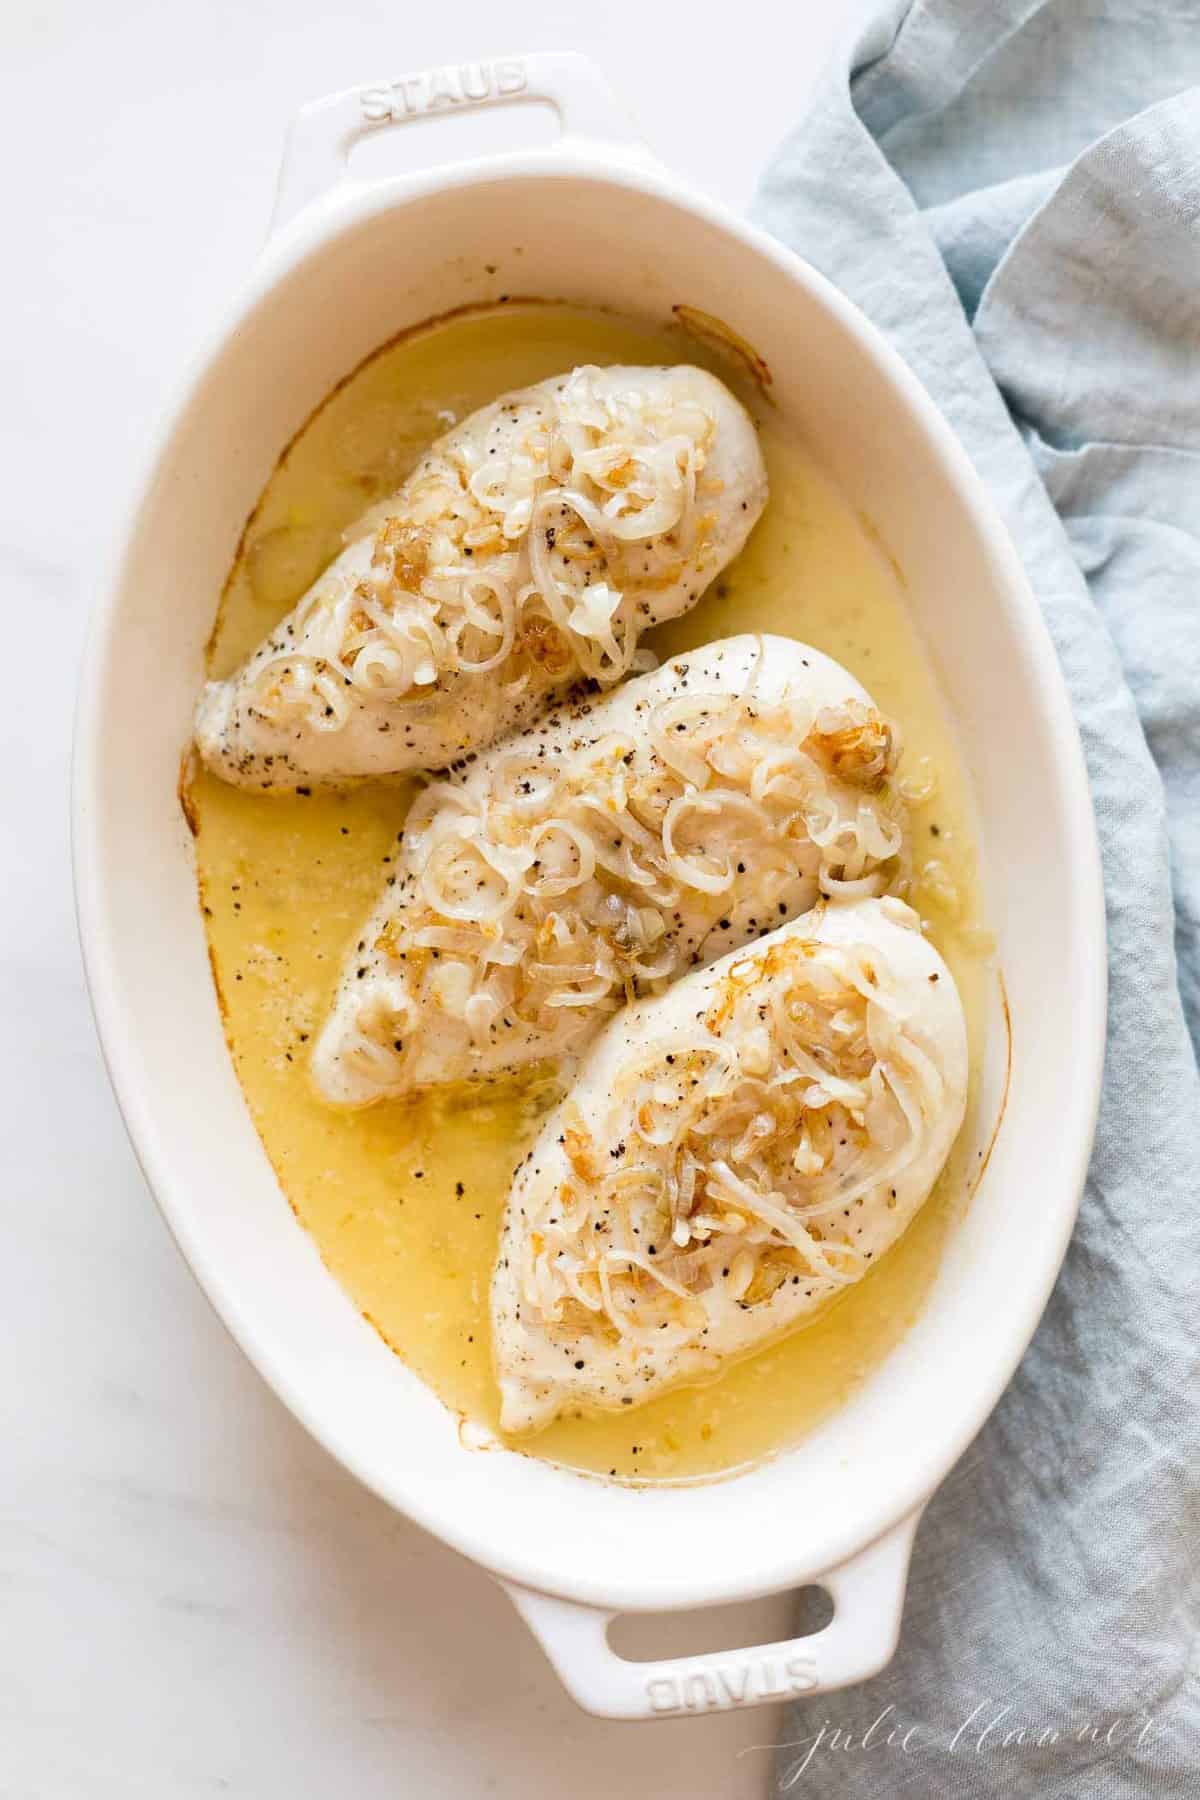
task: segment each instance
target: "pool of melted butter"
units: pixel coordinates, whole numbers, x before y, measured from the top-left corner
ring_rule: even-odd
[[[230,1051],[252,1115],[284,1192],[332,1272],[385,1341],[463,1420],[496,1432],[499,1400],[490,1355],[488,1288],[508,1179],[555,1093],[545,1076],[480,1098],[452,1091],[348,1114],[323,1105],[308,1077],[308,1054],[333,992],[341,962],[386,875],[413,786],[373,784],[348,792],[272,797],[231,789],[202,771],[189,779],[200,895]],[[913,811],[917,903],[961,988],[978,1069],[988,977],[969,792],[949,721],[896,577],[864,521],[760,392],[717,352],[674,326],[653,326],[557,304],[518,304],[452,317],[385,346],[336,389],[287,449],[252,515],[222,599],[210,649],[210,673],[228,675],[340,549],[344,527],[399,484],[432,437],[500,393],[586,362],[700,362],[737,388],[757,421],[769,469],[772,498],[745,551],[691,613],[647,639],[662,657],[738,632],[764,630],[804,639],[847,665],[903,729],[903,772],[936,771],[935,793]],[[733,1471],[794,1443],[845,1400],[910,1327],[933,1280],[946,1233],[966,1202],[986,1131],[974,1104],[949,1165],[913,1226],[871,1273],[807,1324],[707,1381],[618,1413],[568,1416],[514,1447],[593,1474],[635,1481],[690,1480]]]

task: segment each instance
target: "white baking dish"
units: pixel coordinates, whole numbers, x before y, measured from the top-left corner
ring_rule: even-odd
[[[77,739],[75,835],[79,920],[94,1005],[114,1084],[141,1162],[185,1257],[245,1352],[320,1441],[379,1495],[502,1578],[579,1702],[594,1711],[628,1718],[742,1704],[853,1683],[880,1668],[894,1648],[912,1534],[924,1503],[986,1417],[1030,1338],[1053,1282],[1072,1226],[1092,1134],[1102,1060],[1105,959],[1098,857],[1081,754],[1063,683],[1034,598],[993,509],[955,439],[915,380],[855,309],[794,255],[679,184],[642,149],[593,66],[573,55],[534,55],[432,73],[323,100],[300,115],[288,142],[275,231],[250,281],[192,370],[158,440],[98,611],[83,680]],[[176,781],[215,603],[246,515],[288,438],[339,379],[380,343],[415,321],[508,292],[575,300],[660,316],[680,301],[717,315],[766,357],[775,403],[791,414],[894,557],[957,718],[973,776],[1012,1027],[1012,1076],[1006,1112],[989,1164],[917,1326],[844,1410],[795,1451],[733,1479],[687,1488],[637,1491],[582,1478],[512,1453],[465,1448],[455,1419],[384,1346],[334,1282],[282,1197],[249,1118],[223,1042]],[[816,1581],[834,1596],[834,1619],[820,1634],[789,1643],[665,1663],[628,1663],[607,1647],[606,1624],[618,1610],[692,1608]],[[521,99],[550,101],[564,129],[554,146],[366,184],[350,181],[345,160],[355,139],[435,111]],[[984,1110],[996,1112],[1008,1040],[997,1004]]]

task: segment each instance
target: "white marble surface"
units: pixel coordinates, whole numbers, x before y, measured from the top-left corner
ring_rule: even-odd
[[[715,35],[701,27],[705,10],[668,3],[416,6],[372,0],[43,0],[5,7],[0,25],[0,147],[6,172],[0,546],[9,671],[0,726],[5,791],[0,943],[0,1092],[4,1097],[4,1242],[0,1276],[0,1796],[130,1800],[228,1792],[260,1800],[417,1795],[733,1800],[764,1793],[778,1718],[769,1711],[635,1727],[601,1723],[577,1712],[494,1584],[366,1494],[303,1434],[241,1358],[195,1289],[141,1181],[105,1080],[84,995],[70,899],[66,795],[71,701],[85,617],[143,437],[180,363],[253,255],[266,225],[283,126],[295,103],[339,86],[503,49],[572,46],[590,51],[610,72],[662,157],[735,207],[799,109],[844,0],[740,0]],[[706,1646],[785,1628],[787,1600],[741,1610]],[[696,1622],[677,1627],[679,1648],[705,1648]]]

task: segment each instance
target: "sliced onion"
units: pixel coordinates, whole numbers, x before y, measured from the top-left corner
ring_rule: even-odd
[[[720,803],[709,802],[703,795],[684,793],[671,802],[663,822],[662,834],[666,865],[670,873],[685,886],[713,895],[725,893],[732,887],[735,876],[732,860],[727,859],[723,869],[702,868],[698,862],[689,860],[675,845],[674,835],[687,811],[720,812]]]

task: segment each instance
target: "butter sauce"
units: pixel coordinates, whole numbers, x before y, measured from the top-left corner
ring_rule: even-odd
[[[485,1095],[449,1092],[354,1113],[336,1113],[317,1098],[306,1063],[343,959],[384,881],[413,788],[410,782],[267,797],[235,789],[200,771],[189,779],[200,894],[230,1050],[249,1107],[284,1192],[333,1273],[385,1341],[465,1421],[495,1432],[499,1401],[491,1366],[488,1290],[508,1178],[556,1091],[552,1072]],[[698,362],[738,390],[759,425],[771,480],[770,505],[742,555],[690,614],[646,640],[663,657],[736,632],[770,630],[806,640],[845,664],[903,730],[903,777],[936,776],[932,795],[914,806],[914,900],[960,987],[978,1069],[988,977],[969,789],[944,706],[896,577],[864,521],[778,414],[720,355],[676,326],[654,326],[563,305],[520,303],[453,317],[401,337],[360,366],[315,413],[281,459],[251,518],[222,599],[208,657],[212,677],[230,674],[339,550],[343,528],[398,485],[430,439],[499,393],[585,362]],[[729,1472],[794,1443],[845,1400],[914,1322],[935,1275],[945,1235],[966,1202],[987,1131],[974,1098],[952,1158],[917,1221],[872,1273],[803,1329],[735,1364],[706,1385],[678,1390],[630,1412],[565,1418],[516,1447],[577,1469],[625,1480],[689,1480]]]

